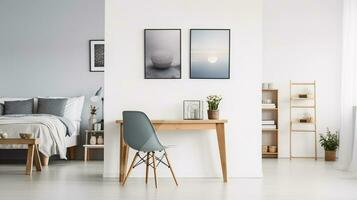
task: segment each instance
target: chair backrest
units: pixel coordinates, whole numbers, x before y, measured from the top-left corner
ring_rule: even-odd
[[[145,113],[138,111],[123,111],[123,131],[124,141],[132,148],[139,151],[144,151],[146,152],[162,150],[164,146],[160,142],[157,136],[154,128],[150,120]]]

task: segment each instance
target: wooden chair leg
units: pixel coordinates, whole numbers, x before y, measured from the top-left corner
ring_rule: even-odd
[[[129,176],[132,169],[135,163],[137,156],[138,158],[139,152],[137,152],[134,157],[129,169],[126,176],[125,177],[122,184],[124,186],[127,180],[128,176]]]
[[[168,158],[167,152],[165,150],[164,154],[167,161],[167,163],[171,172],[172,175],[175,182],[176,186],[178,186],[178,183],[172,168],[172,166]]]
[[[149,167],[150,166],[149,163],[150,159],[149,161],[150,157],[150,153],[148,151],[146,159],[146,172],[145,183],[147,184],[148,183],[148,179]]]
[[[155,184],[155,188],[158,188],[157,175],[157,170],[156,161],[155,152],[152,152],[153,166],[154,174]]]
[[[29,144],[28,146],[27,155],[26,170],[26,175],[32,175],[33,160],[34,158],[34,146],[33,144]]]

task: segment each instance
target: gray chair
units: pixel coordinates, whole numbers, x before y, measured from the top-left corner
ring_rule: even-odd
[[[178,184],[171,165],[168,158],[167,153],[165,150],[167,147],[161,144],[154,128],[150,120],[145,113],[138,111],[123,111],[123,134],[124,140],[127,145],[133,149],[137,151],[135,155],[128,171],[125,177],[123,182],[123,186],[124,186],[130,173],[132,169],[143,163],[147,164],[146,165],[146,175],[145,182],[148,183],[148,177],[149,167],[152,167],[154,171],[155,185],[157,189],[157,166],[161,163],[167,166],[170,170],[176,185],[178,186]],[[164,152],[160,157],[156,156],[155,152]],[[140,152],[144,153],[144,156],[140,156]],[[137,158],[141,159],[137,162],[135,162]],[[167,160],[164,163],[164,157]]]

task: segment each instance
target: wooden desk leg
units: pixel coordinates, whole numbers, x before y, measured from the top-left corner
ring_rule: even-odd
[[[221,165],[223,177],[224,182],[227,182],[227,166],[226,157],[225,140],[225,134],[224,123],[217,123],[216,126],[217,137],[219,149]]]
[[[124,153],[125,149],[124,151],[124,147],[123,130],[123,123],[122,125],[121,123],[119,132],[120,138],[119,137],[120,146],[119,150],[120,155],[119,162],[119,182],[121,182],[122,183],[124,179],[125,173],[125,171],[123,167]]]
[[[128,157],[129,149],[128,145],[126,145],[123,136],[123,126],[121,123],[120,132],[120,153],[119,170],[119,182],[123,182],[127,168]]]
[[[34,146],[33,144],[29,144],[28,147],[27,156],[26,171],[26,175],[32,175],[33,160],[34,158]]]
[[[36,145],[34,145],[35,149],[34,147],[34,160],[37,172],[38,171],[42,171],[42,166],[39,153],[38,146]]]
[[[129,146],[125,144],[125,141],[124,143],[122,151],[123,149],[123,159],[122,161],[123,179],[127,170],[128,158],[129,150]]]

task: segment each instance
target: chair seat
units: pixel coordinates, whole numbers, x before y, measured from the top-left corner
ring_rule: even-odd
[[[147,153],[148,152],[158,151],[160,152],[169,148],[172,148],[177,146],[175,145],[166,145],[162,146],[162,148],[155,148],[157,149],[150,148],[146,148],[144,147],[139,151]]]

